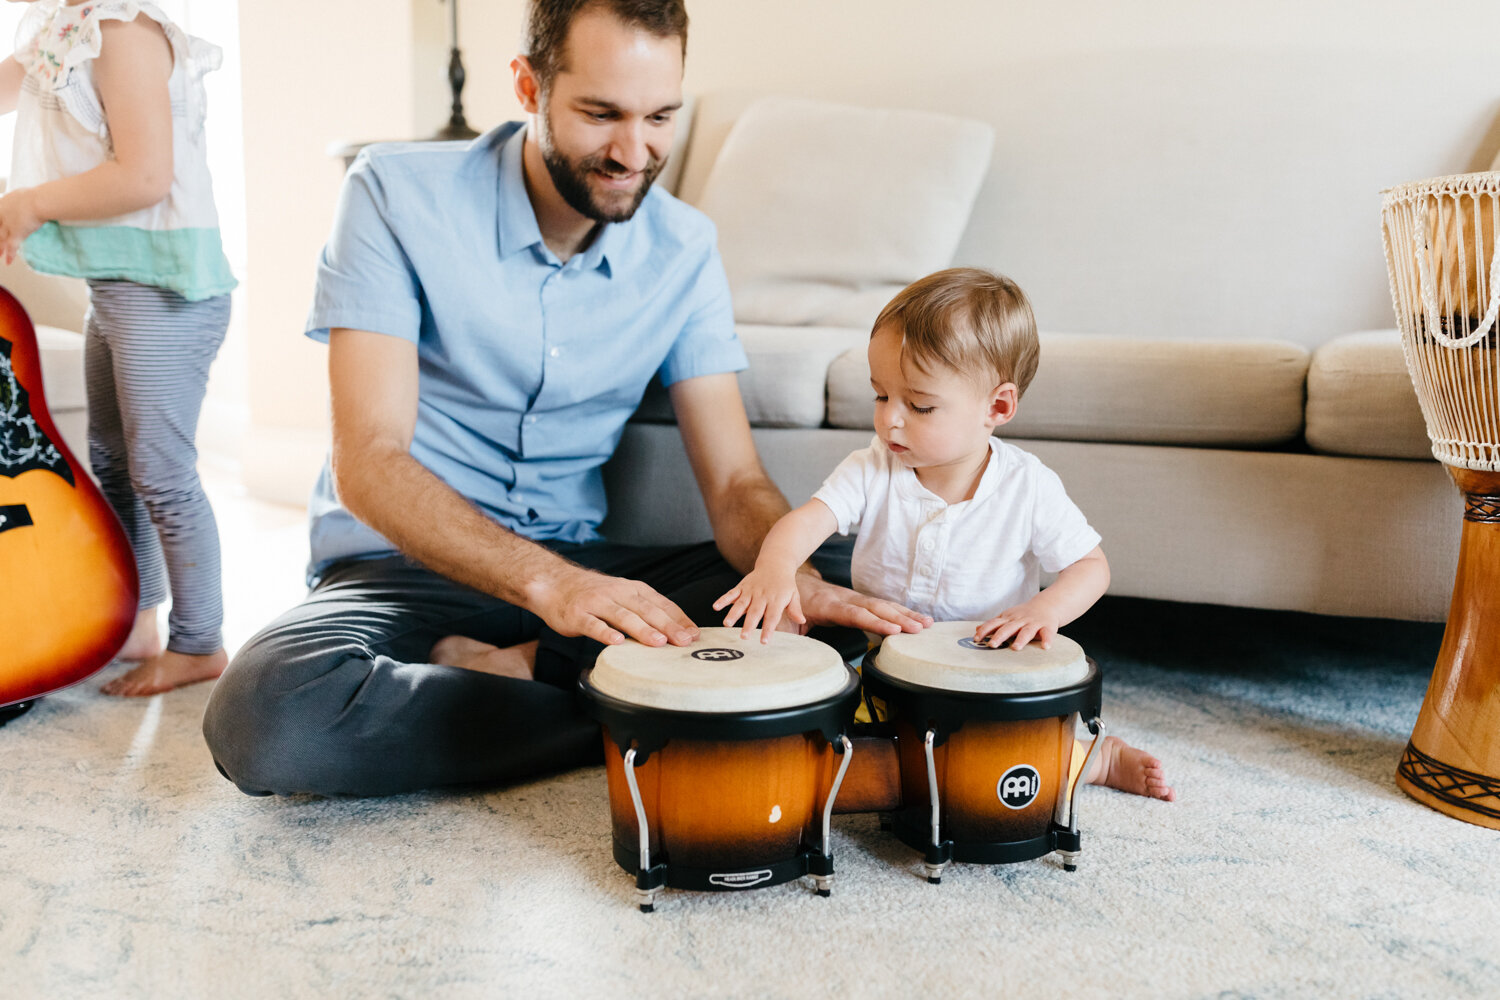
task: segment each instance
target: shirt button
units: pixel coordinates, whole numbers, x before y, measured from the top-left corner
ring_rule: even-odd
[[[926,577],[931,575],[931,566],[923,565],[920,566],[918,571],[920,576]]]
[[[561,349],[557,347],[552,347],[548,352],[549,356],[555,358],[559,357],[562,353]]]
[[[930,539],[924,539],[922,543],[922,547],[924,551],[930,551],[934,548],[934,544],[933,540],[929,538]]]
[[[537,423],[538,417],[534,415],[529,415],[524,418],[524,423],[529,425]]]

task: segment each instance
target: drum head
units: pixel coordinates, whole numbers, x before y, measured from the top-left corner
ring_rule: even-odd
[[[876,655],[875,663],[879,671],[890,678],[923,687],[956,692],[1007,694],[1043,692],[1078,684],[1089,676],[1089,665],[1081,645],[1059,634],[1051,640],[1051,649],[1043,650],[1033,642],[1022,649],[978,647],[972,640],[979,622],[940,622],[917,633],[902,633],[886,638]]]
[[[688,646],[649,647],[629,639],[618,645],[603,648],[586,684],[598,693],[636,706],[677,712],[740,713],[791,708],[839,696],[852,677],[836,650],[815,639],[778,631],[769,643],[761,644],[758,632],[742,641],[739,628],[710,627],[701,629],[699,640]]]

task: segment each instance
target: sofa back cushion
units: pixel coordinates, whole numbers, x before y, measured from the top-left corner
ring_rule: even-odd
[[[893,294],[911,281],[951,263],[990,160],[995,133],[989,125],[937,113],[871,109],[790,98],[764,98],[750,105],[736,120],[713,164],[697,205],[718,225],[719,243],[732,289],[737,320],[744,323],[786,325],[817,324],[866,328]]]
[[[1276,447],[1295,441],[1302,432],[1305,383],[1310,353],[1298,344],[1273,340],[1237,340],[1233,341],[1146,339],[1053,333],[1042,335],[1041,362],[1035,379],[1022,398],[1016,417],[998,431],[1005,437],[1236,448]],[[837,358],[829,372],[829,422],[838,427],[863,428],[873,427],[869,368],[863,347]]]
[[[1308,376],[1307,441],[1313,449],[1324,453],[1366,457],[1432,459],[1432,447],[1404,356],[1400,332],[1392,329],[1359,332],[1337,337],[1320,346],[1313,356]]]

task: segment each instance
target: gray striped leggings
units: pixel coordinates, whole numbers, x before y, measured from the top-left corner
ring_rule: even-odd
[[[231,308],[228,294],[194,303],[166,290],[125,281],[89,281],[91,305],[85,321],[85,355],[90,463],[104,494],[126,528],[139,570],[141,609],[158,607],[172,593],[167,649],[186,654],[209,654],[223,647],[220,541],[213,513],[197,475],[195,434],[209,370],[225,335]]]

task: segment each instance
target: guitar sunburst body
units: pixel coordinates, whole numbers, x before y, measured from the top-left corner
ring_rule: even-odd
[[[0,287],[0,707],[28,701],[83,680],[109,662],[128,637],[137,613],[138,581],[131,547],[111,507],[64,443],[44,403],[37,339],[29,317],[14,296]]]

